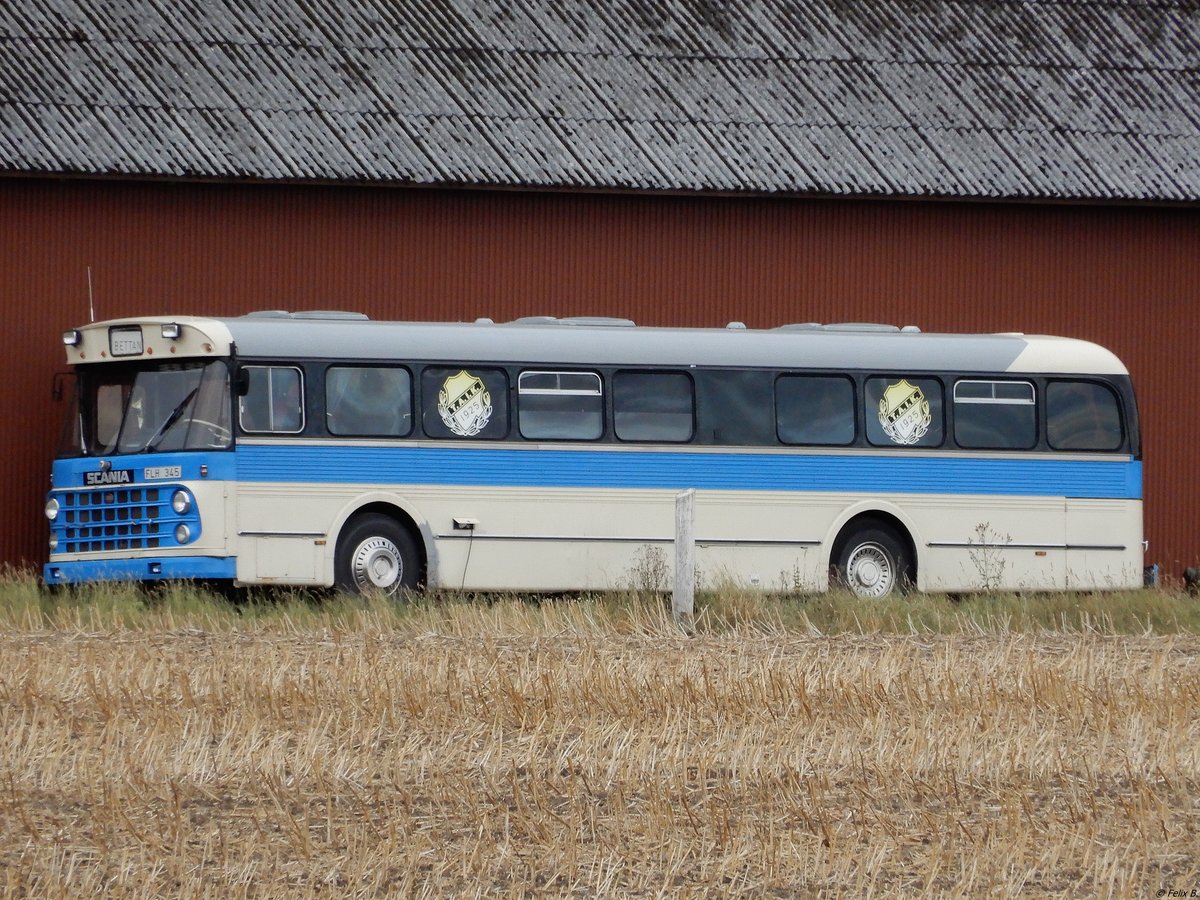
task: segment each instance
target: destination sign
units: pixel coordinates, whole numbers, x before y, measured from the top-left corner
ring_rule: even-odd
[[[143,353],[144,349],[142,332],[139,326],[115,328],[110,330],[110,352],[114,357],[123,356],[139,355]]]

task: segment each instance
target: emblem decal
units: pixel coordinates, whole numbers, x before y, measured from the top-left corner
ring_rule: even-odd
[[[932,420],[930,405],[920,388],[903,379],[886,387],[879,404],[879,421],[885,433],[895,444],[912,445],[920,441],[927,433]]]
[[[133,470],[127,469],[109,469],[84,473],[84,486],[100,486],[116,484],[130,484],[133,480]]]
[[[482,380],[464,370],[446,379],[438,396],[438,410],[442,420],[453,433],[465,437],[471,437],[479,434],[489,422],[493,409],[491,397]]]

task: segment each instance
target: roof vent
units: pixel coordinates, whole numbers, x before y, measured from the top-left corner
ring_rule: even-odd
[[[635,327],[635,322],[630,319],[617,317],[589,316],[564,317],[558,321],[565,325],[611,327]]]
[[[512,320],[508,324],[529,325],[534,325],[557,324],[558,318],[551,316],[525,316]]]
[[[747,328],[744,322],[738,321],[731,321],[726,325],[726,329],[731,330],[746,330]]]
[[[773,330],[782,331],[812,331],[816,330],[834,332],[898,333],[919,333],[921,328],[911,325],[907,325],[902,328],[894,325],[874,323],[858,323],[852,322],[823,324],[811,322],[809,323],[797,323],[778,326]]]
[[[558,318],[553,316],[525,316],[514,320],[509,324],[532,325],[556,325],[579,326],[608,327],[633,327],[636,323],[629,319],[613,317],[593,316],[579,316]]]
[[[823,329],[828,331],[843,332],[897,333],[901,330],[896,325],[873,323],[833,323],[824,325]]]
[[[357,312],[333,310],[313,310],[311,311],[300,311],[292,313],[291,317],[295,319],[316,320],[366,321],[370,318],[365,314]]]
[[[358,321],[369,320],[368,316],[362,313],[345,311],[327,310],[319,310],[291,312],[284,310],[262,310],[246,313],[244,318],[292,319],[305,320],[353,320]]]

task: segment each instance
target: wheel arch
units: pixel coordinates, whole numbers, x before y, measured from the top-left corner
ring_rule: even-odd
[[[343,507],[330,525],[330,549],[325,564],[326,574],[330,584],[334,583],[337,549],[341,537],[348,525],[360,516],[371,514],[385,515],[410,532],[415,541],[420,557],[420,581],[430,587],[431,572],[435,571],[435,547],[432,531],[427,520],[416,507],[401,498],[386,493],[375,493],[360,496]]]
[[[824,543],[826,550],[824,562],[826,571],[835,565],[843,545],[855,532],[872,524],[881,525],[893,530],[906,546],[915,576],[915,584],[918,590],[923,589],[922,575],[924,559],[920,551],[920,542],[915,524],[905,512],[893,504],[864,502],[847,508],[833,523],[827,533]]]

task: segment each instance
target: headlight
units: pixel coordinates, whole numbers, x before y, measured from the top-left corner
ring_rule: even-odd
[[[176,528],[174,534],[178,543],[183,544],[187,543],[191,536],[190,530],[186,524],[179,524]]]
[[[45,514],[48,520],[52,522],[56,520],[58,516],[60,508],[59,502],[54,498],[50,498],[45,505]]]
[[[179,515],[183,515],[189,512],[192,507],[192,499],[188,492],[181,490],[177,490],[172,497],[171,506],[175,513]]]

